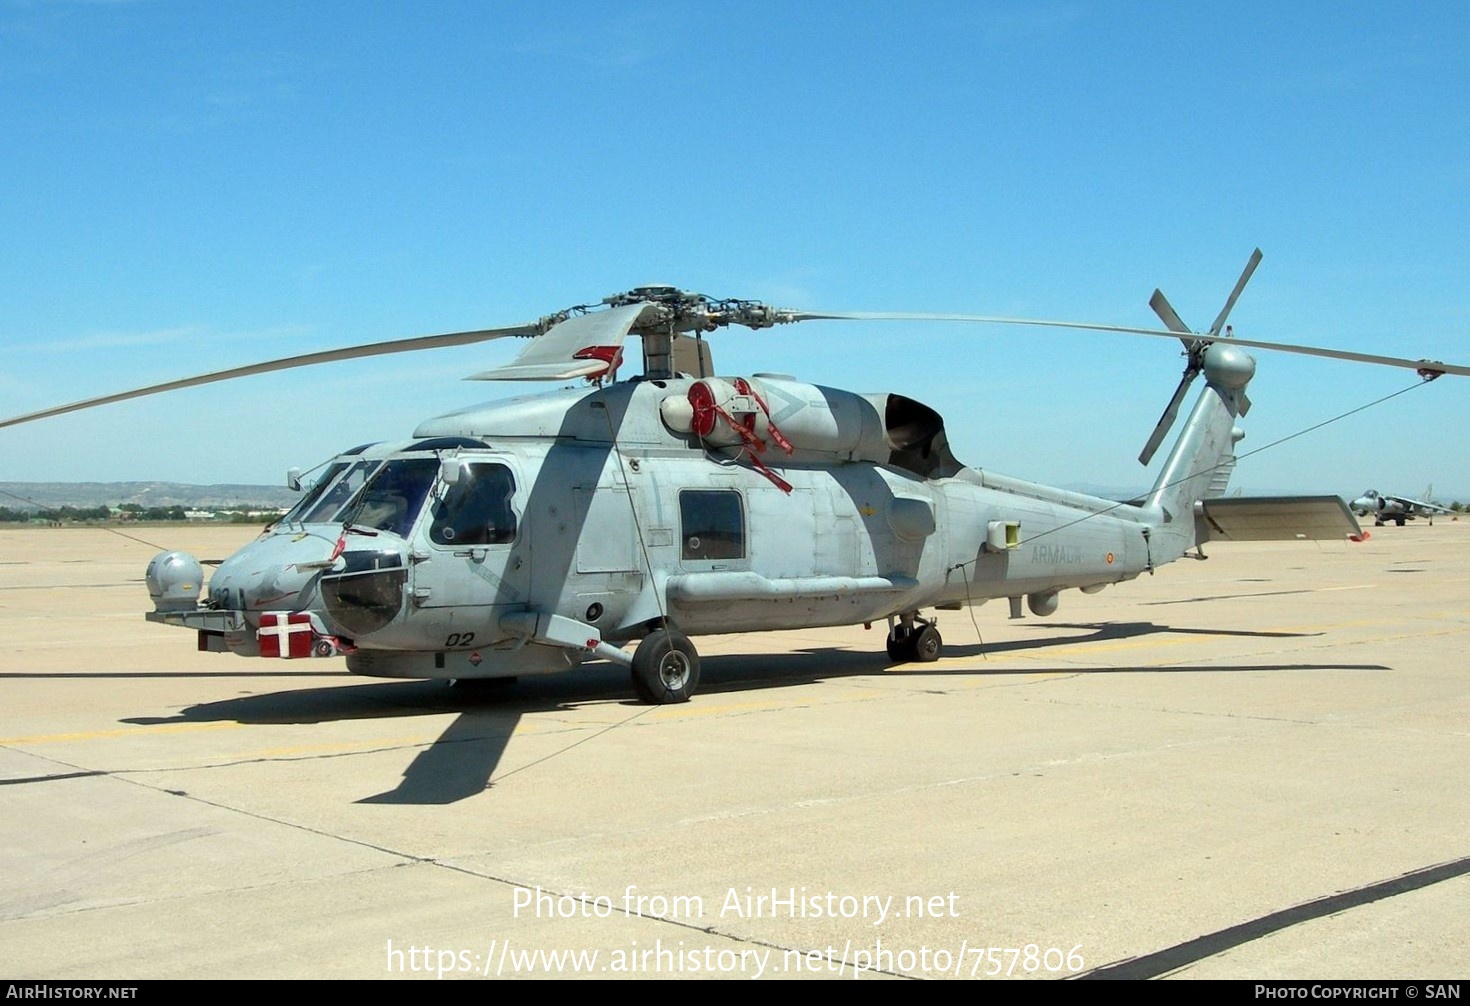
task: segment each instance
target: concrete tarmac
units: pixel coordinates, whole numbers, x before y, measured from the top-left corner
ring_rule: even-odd
[[[1367,543],[1212,544],[1208,562],[1186,560],[1092,597],[1068,591],[1056,616],[1008,621],[1004,601],[941,616],[946,655],[935,664],[887,667],[881,626],[699,638],[704,684],[690,704],[639,706],[623,671],[599,662],[565,675],[465,693],[438,683],[370,680],[347,675],[340,660],[270,661],[196,652],[191,633],[147,623],[143,569],[158,545],[221,558],[249,539],[249,529],[190,526],[130,530],[142,543],[99,529],[0,530],[0,974],[14,978],[415,978],[500,976],[865,977],[1463,978],[1470,970],[1470,521],[1378,528]]]

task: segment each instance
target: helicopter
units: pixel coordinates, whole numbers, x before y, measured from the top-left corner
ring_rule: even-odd
[[[688,701],[699,687],[698,635],[887,622],[887,654],[895,662],[933,662],[944,652],[935,614],[1005,598],[1012,616],[1053,614],[1065,589],[1092,593],[1135,578],[1230,534],[1232,504],[1248,503],[1244,537],[1346,536],[1359,528],[1340,498],[1244,502],[1225,498],[1256,363],[1245,348],[1264,348],[1415,369],[1425,381],[1466,367],[1235,338],[1225,321],[1262,256],[1256,249],[1211,328],[1193,333],[1157,289],[1150,303],[1165,329],[964,315],[795,311],[660,286],[642,287],[510,327],[404,339],[292,357],[95,398],[2,421],[0,427],[180,388],[314,364],[515,337],[531,340],[513,361],[472,379],[586,384],[462,409],[424,421],[407,440],[354,446],[324,464],[309,486],[294,469],[287,482],[305,494],[291,510],[205,578],[200,560],[182,551],[162,552],[146,568],[152,621],[195,631],[199,650],[274,658],[345,657],[348,671],[362,675],[471,682],[568,671],[599,658],[627,668],[637,698],[651,704]],[[851,393],[769,373],[717,377],[705,335],[734,325],[757,329],[819,320],[938,321],[1059,327],[1180,339],[1186,360],[1185,373],[1138,459],[1146,466],[1168,437],[1195,379],[1206,379],[1147,496],[1127,503],[1055,488],[959,463],[936,410],[900,393]],[[628,336],[642,339],[642,373],[619,381]]]

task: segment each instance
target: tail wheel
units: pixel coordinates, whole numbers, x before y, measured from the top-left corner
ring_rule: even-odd
[[[676,629],[666,627],[655,630],[641,641],[634,654],[631,675],[634,689],[640,700],[650,704],[669,704],[689,701],[697,689],[700,671],[699,657],[691,641]]]

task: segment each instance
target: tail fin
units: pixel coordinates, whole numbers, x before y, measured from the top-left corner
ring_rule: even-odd
[[[1244,391],[1254,373],[1255,362],[1246,352],[1225,342],[1214,342],[1202,350],[1202,370],[1207,382],[1143,506],[1151,522],[1150,551],[1154,564],[1161,564],[1179,557],[1196,544],[1194,512],[1197,501],[1223,495],[1235,463],[1234,445],[1243,435],[1235,427],[1235,419],[1250,407]]]

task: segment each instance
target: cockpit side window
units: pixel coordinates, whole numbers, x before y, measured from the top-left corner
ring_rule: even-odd
[[[448,487],[443,497],[433,508],[433,522],[430,529],[430,539],[435,544],[456,546],[510,543],[516,538],[518,521],[510,503],[515,490],[514,476],[505,465],[490,463],[470,463],[461,473],[459,480]]]

